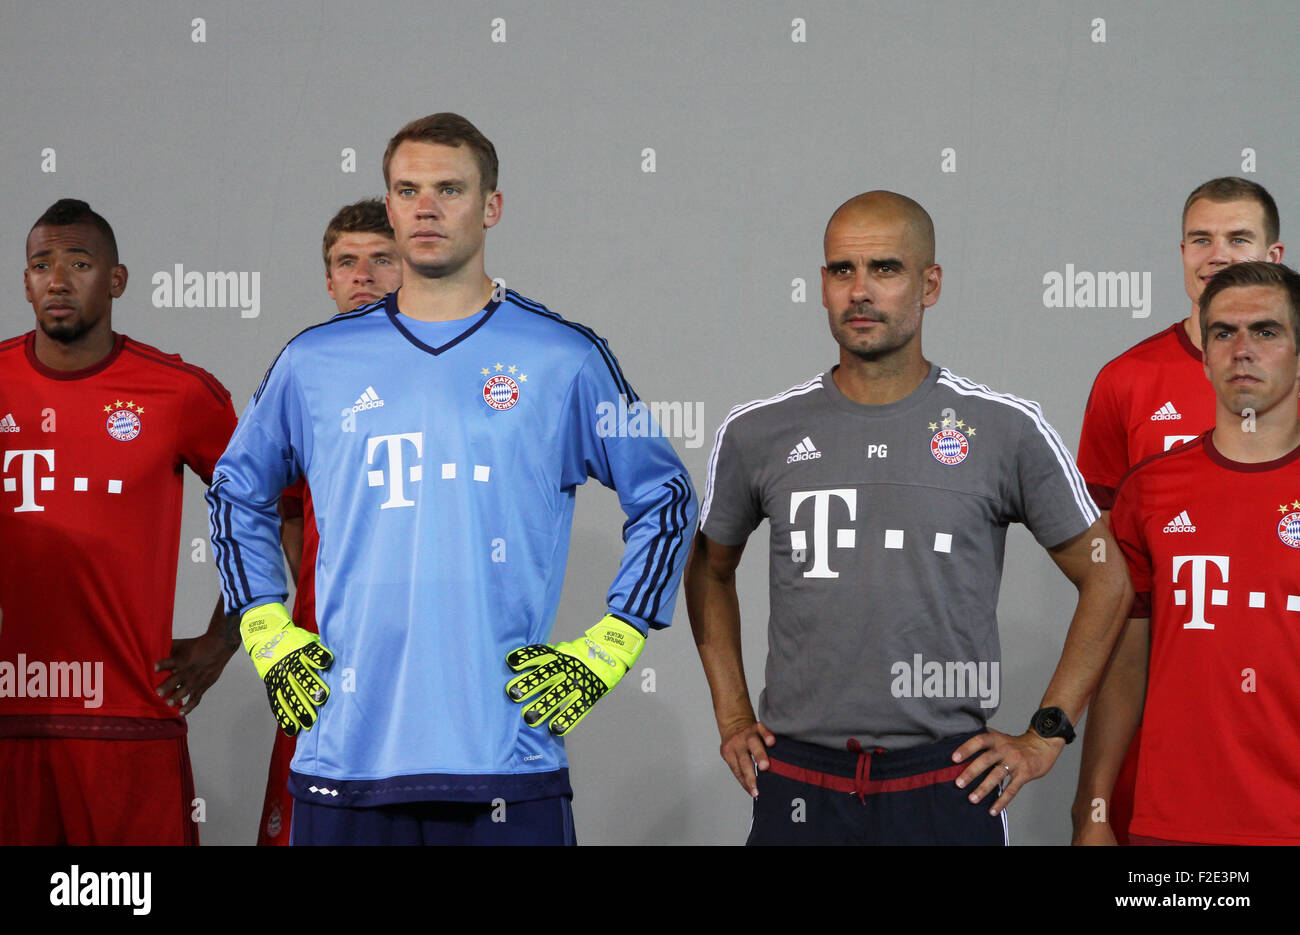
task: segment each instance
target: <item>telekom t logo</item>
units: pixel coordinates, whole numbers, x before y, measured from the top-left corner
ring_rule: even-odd
[[[372,487],[388,485],[388,499],[381,505],[381,509],[414,506],[414,502],[405,496],[403,477],[403,441],[412,444],[417,459],[422,457],[423,432],[416,432],[372,437],[367,440],[367,464],[374,463],[376,454],[382,442],[386,449],[388,469],[387,476],[382,468],[368,471],[368,484]],[[422,466],[414,463],[407,471],[406,476],[410,483],[419,483],[422,479]]]
[[[793,491],[791,495],[789,523],[795,524],[800,504],[809,498],[813,498],[813,541],[814,563],[811,569],[803,573],[803,577],[837,578],[840,574],[830,569],[828,561],[830,524],[829,520],[831,497],[837,498],[847,505],[850,523],[856,519],[856,489],[845,488],[819,491]],[[853,548],[855,544],[855,530],[851,528],[836,528],[836,548]],[[791,549],[797,552],[807,549],[807,535],[805,530],[793,529],[791,533]]]
[[[1227,585],[1229,576],[1229,556],[1193,555],[1189,556],[1174,556],[1172,560],[1172,581],[1178,585],[1180,571],[1187,563],[1191,564],[1192,618],[1182,625],[1184,629],[1214,629],[1214,624],[1207,622],[1204,615],[1206,602],[1207,568],[1212,563],[1218,570],[1221,584]],[[1210,604],[1217,606],[1226,606],[1228,594],[1226,588],[1213,588],[1210,592]],[[1183,589],[1174,589],[1173,594],[1175,605],[1186,605],[1188,593]]]
[[[44,511],[44,507],[35,502],[34,495],[36,488],[35,468],[36,457],[43,459],[48,469],[52,472],[54,468],[54,449],[43,450],[9,450],[4,452],[3,469],[7,473],[11,461],[17,456],[21,456],[20,473],[22,492],[22,502],[13,512]],[[53,490],[53,476],[40,477],[40,490]],[[11,492],[16,488],[16,478],[5,477],[3,487],[6,492]]]

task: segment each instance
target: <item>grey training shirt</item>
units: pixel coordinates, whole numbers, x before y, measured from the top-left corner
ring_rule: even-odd
[[[1000,656],[996,613],[1007,525],[1021,521],[1044,547],[1052,548],[1084,532],[1099,516],[1071,455],[1036,403],[999,393],[933,365],[922,386],[897,403],[875,406],[856,403],[840,393],[829,372],[771,398],[734,407],[716,434],[700,516],[703,534],[723,545],[741,545],[765,517],[771,522],[769,652],[759,717],[775,733],[842,750],[851,739],[868,748],[902,749],[981,728],[998,707]]]

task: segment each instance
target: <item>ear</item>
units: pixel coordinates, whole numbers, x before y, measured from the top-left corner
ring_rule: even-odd
[[[927,308],[936,304],[940,297],[942,282],[942,267],[937,264],[931,264],[923,273],[923,284],[922,307]]]
[[[1269,246],[1266,252],[1266,256],[1269,261],[1275,263],[1280,263],[1284,254],[1285,248],[1283,242],[1277,242]]]
[[[110,295],[115,299],[121,297],[126,287],[128,279],[128,271],[126,266],[121,264],[117,264],[112,267],[110,274]]]
[[[331,274],[327,271],[326,278],[327,292],[331,299],[335,300],[337,303],[337,297],[335,293]]]
[[[503,194],[499,191],[494,191],[485,199],[484,212],[484,228],[486,229],[495,226],[501,218],[503,205]]]
[[[25,268],[23,271],[24,291],[27,302],[35,304],[36,300],[33,294],[32,288],[29,279],[29,271]]]

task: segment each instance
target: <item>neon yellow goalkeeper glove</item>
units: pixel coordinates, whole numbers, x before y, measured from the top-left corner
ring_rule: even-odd
[[[316,710],[328,700],[329,688],[314,670],[326,670],[332,665],[334,656],[320,641],[318,635],[293,624],[284,606],[279,603],[268,603],[251,608],[242,615],[240,628],[243,644],[265,685],[272,710],[281,729],[289,736],[295,736],[302,729],[310,730],[316,719]]]
[[[556,736],[564,736],[587,715],[597,700],[615,686],[637,659],[645,643],[645,637],[631,625],[612,615],[608,615],[586,632],[584,639],[552,645],[535,644],[516,649],[507,655],[506,663],[514,671],[524,673],[506,684],[507,696],[518,704],[536,698],[520,712],[529,726],[538,727],[550,717],[549,730]]]

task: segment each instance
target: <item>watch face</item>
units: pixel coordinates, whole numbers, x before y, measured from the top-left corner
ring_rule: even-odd
[[[1038,732],[1043,734],[1050,735],[1056,732],[1060,725],[1060,720],[1056,713],[1048,711],[1041,714],[1039,718]]]

